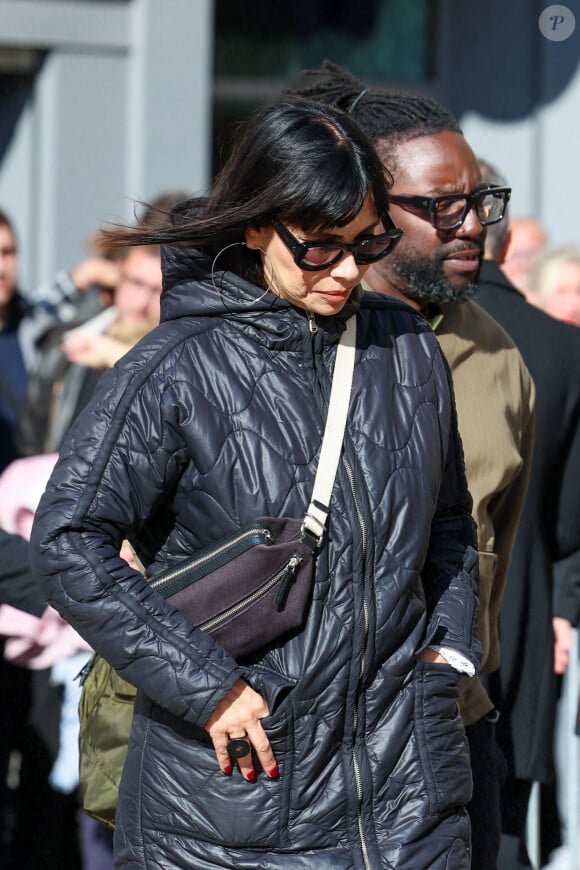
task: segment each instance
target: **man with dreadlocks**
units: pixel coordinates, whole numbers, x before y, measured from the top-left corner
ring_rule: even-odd
[[[534,385],[520,354],[506,332],[472,300],[482,259],[486,225],[501,220],[511,191],[506,186],[489,191],[482,183],[478,161],[463,136],[456,119],[435,101],[410,93],[366,87],[345,70],[326,60],[320,69],[306,72],[288,92],[330,103],[348,112],[369,136],[392,178],[391,197],[393,219],[405,232],[398,247],[389,258],[371,267],[366,275],[367,289],[402,298],[429,317],[451,369],[477,533],[480,556],[480,637],[483,649],[482,672],[491,673],[499,668],[498,617],[511,550],[527,487],[534,429]],[[469,808],[472,825],[472,870],[494,870],[501,836],[500,793],[502,760],[495,742],[496,711],[479,678],[462,678],[460,705],[471,751],[474,792]]]

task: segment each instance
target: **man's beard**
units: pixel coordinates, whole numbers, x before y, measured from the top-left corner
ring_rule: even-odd
[[[420,303],[433,303],[437,304],[458,302],[462,302],[474,296],[477,291],[477,280],[462,284],[451,284],[447,279],[443,270],[442,260],[434,261],[426,258],[414,257],[403,257],[397,251],[397,258],[388,258],[388,265],[396,276],[403,279],[404,289],[396,283],[397,289],[407,297]]]

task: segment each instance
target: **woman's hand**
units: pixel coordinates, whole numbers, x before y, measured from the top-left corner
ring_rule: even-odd
[[[245,739],[251,744],[263,769],[270,778],[276,778],[278,774],[277,763],[268,738],[259,721],[270,714],[264,699],[242,680],[238,680],[218,706],[206,724],[205,728],[213,742],[219,766],[226,775],[232,772],[232,761],[227,749],[228,741],[237,738]],[[237,760],[241,772],[246,780],[253,781],[256,777],[251,752]]]

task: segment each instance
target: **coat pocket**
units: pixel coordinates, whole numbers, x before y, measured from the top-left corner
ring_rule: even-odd
[[[214,749],[208,734],[201,728],[178,719],[150,701],[141,711],[147,715],[137,753],[128,759],[127,782],[123,781],[125,794],[141,794],[140,824],[146,829],[234,848],[272,849],[288,847],[288,824],[291,772],[293,756],[292,728],[288,716],[282,713],[264,720],[280,771],[280,779],[270,780],[254,759],[257,777],[253,784],[244,780],[236,766],[230,776],[225,776],[218,767]],[[133,777],[138,770],[139,784]],[[140,718],[136,713],[137,725]]]
[[[458,695],[459,673],[449,665],[440,663],[417,662],[415,669],[415,727],[420,759],[431,813],[441,813],[455,807],[463,806],[470,800],[472,791],[472,778],[469,751],[464,728],[459,712]]]

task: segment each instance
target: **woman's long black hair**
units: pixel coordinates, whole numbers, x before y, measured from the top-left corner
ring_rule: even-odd
[[[246,227],[268,225],[274,216],[307,231],[346,225],[358,215],[368,194],[372,196],[379,218],[388,220],[388,177],[372,145],[356,124],[341,110],[303,98],[289,98],[281,102],[261,108],[251,116],[208,196],[183,202],[171,214],[167,224],[162,230],[130,229],[115,234],[117,242],[128,244],[156,244],[175,245],[197,250],[212,258],[220,252],[220,268],[229,268],[255,283],[263,284],[260,254],[234,242],[244,242]]]

